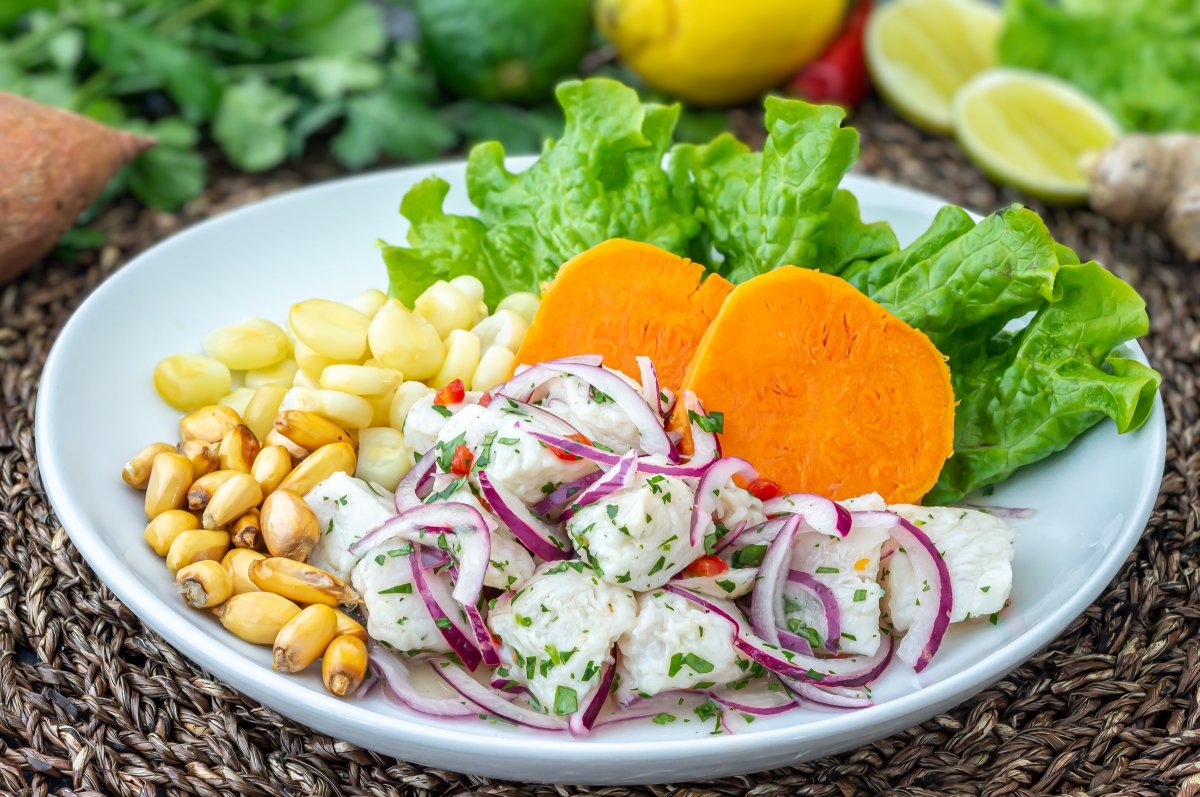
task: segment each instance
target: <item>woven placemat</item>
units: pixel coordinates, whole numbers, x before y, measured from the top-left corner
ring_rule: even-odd
[[[402,793],[517,795],[593,794],[767,795],[946,794],[1078,794],[1200,795],[1200,575],[1195,558],[1200,554],[1200,270],[1182,263],[1156,234],[1139,227],[1116,230],[1086,210],[1043,210],[1054,234],[1085,256],[1100,259],[1137,287],[1149,304],[1153,330],[1144,345],[1162,375],[1168,427],[1168,467],[1150,526],[1119,575],[1095,604],[1046,650],[1001,682],[952,711],[880,742],[794,768],[673,787],[580,789],[507,783],[423,768],[377,755],[297,726],[203,673],[147,629],[90,572],[49,509],[39,481],[32,434],[34,397],[45,356],[66,318],[95,286],[135,253],[196,220],[333,173],[328,166],[308,165],[256,177],[217,175],[209,192],[177,216],[118,204],[99,219],[109,244],[74,263],[48,262],[0,292],[0,687],[0,794],[384,795]],[[988,210],[1018,198],[988,185],[949,141],[920,134],[873,104],[854,120],[864,138],[860,170],[944,195],[969,207]]]

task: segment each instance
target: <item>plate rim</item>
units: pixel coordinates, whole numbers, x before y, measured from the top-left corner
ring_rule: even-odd
[[[1166,449],[1166,426],[1160,389],[1147,424],[1133,434],[1151,434],[1151,461],[1129,515],[1102,559],[1070,601],[1064,602],[1015,638],[961,671],[890,701],[863,710],[832,713],[817,720],[737,736],[727,735],[639,741],[581,740],[549,733],[532,745],[520,738],[473,733],[469,724],[418,724],[401,715],[385,717],[403,734],[450,754],[456,750],[531,762],[557,756],[561,765],[594,763],[594,759],[615,758],[641,764],[672,759],[734,756],[752,746],[760,755],[771,750],[781,760],[790,746],[804,738],[834,737],[861,729],[863,715],[872,717],[872,727],[882,727],[908,717],[914,725],[968,698],[1007,674],[1059,637],[1068,625],[1091,605],[1121,568],[1143,534],[1161,488]],[[400,167],[324,181],[290,190],[205,219],[145,249],[105,280],[75,309],[57,335],[43,367],[34,410],[34,440],[42,486],[55,515],[93,572],[138,618],[184,656],[256,702],[289,705],[300,687],[271,672],[241,673],[233,668],[245,657],[228,645],[198,645],[173,623],[166,602],[94,532],[87,517],[70,501],[46,410],[50,395],[64,383],[59,364],[61,352],[87,314],[109,294],[121,289],[172,247],[186,246],[192,238],[240,213],[251,213],[297,201],[335,186],[427,176],[445,168],[462,170],[464,159]],[[379,712],[321,693],[308,694],[309,707],[365,739],[378,732]],[[883,192],[885,200],[946,204],[945,198],[870,176],[851,173],[843,184]],[[881,738],[867,732],[841,750],[855,749]],[[522,169],[537,159],[531,156],[506,159],[509,168]],[[662,781],[618,778],[588,781],[596,783],[653,783]],[[1137,340],[1128,344],[1136,360],[1149,362]],[[311,722],[297,719],[298,724],[313,727]]]

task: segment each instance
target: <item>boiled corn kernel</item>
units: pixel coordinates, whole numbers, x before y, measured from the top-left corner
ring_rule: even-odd
[[[230,576],[233,595],[259,591],[258,587],[249,579],[248,568],[252,562],[266,558],[263,553],[245,548],[232,548],[225,555],[221,563],[226,569]]]
[[[321,388],[366,397],[383,394],[395,389],[403,380],[402,373],[389,369],[347,364],[336,364],[328,366],[322,371],[319,381]]]
[[[293,673],[302,671],[318,659],[335,637],[337,628],[337,617],[329,606],[317,604],[307,607],[281,628],[274,641],[272,666],[274,670]]]
[[[409,379],[418,380],[428,379],[436,374],[442,363],[445,353],[441,337],[433,326],[423,318],[411,312],[396,300],[389,300],[376,314],[370,324],[368,336],[372,357],[385,367],[399,371]]]
[[[258,591],[235,594],[213,611],[227,629],[245,641],[255,644],[272,645],[280,630],[301,611],[300,607],[283,597],[272,593]]]
[[[227,433],[220,443],[218,451],[219,464],[221,469],[242,471],[246,473],[250,472],[254,460],[260,449],[260,445],[254,433],[246,425],[239,425]]]
[[[426,319],[437,331],[439,336],[444,339],[454,330],[469,330],[477,321],[478,302],[474,301],[457,288],[445,281],[439,280],[427,288],[414,302],[413,311],[418,315]]]
[[[245,407],[253,395],[254,391],[245,387],[234,388],[232,392],[218,399],[218,405],[230,408],[240,415],[244,413]]]
[[[250,509],[259,505],[263,500],[261,489],[253,477],[248,473],[239,473],[222,484],[213,494],[202,514],[202,524],[205,529],[222,529]]]
[[[514,353],[518,351],[529,326],[523,317],[511,310],[503,309],[496,312],[476,325],[471,331],[477,335],[485,349],[494,346],[500,346],[508,349]]]
[[[230,392],[232,377],[227,366],[215,359],[188,353],[180,353],[164,358],[154,367],[153,378],[156,390],[167,403],[179,410],[188,411],[211,404]]]
[[[311,451],[334,442],[349,442],[351,438],[345,430],[332,421],[315,413],[302,410],[283,410],[274,420],[274,429],[302,448]]]
[[[247,571],[251,580],[262,590],[275,593],[302,604],[321,604],[331,607],[339,605],[356,605],[360,599],[358,593],[340,578],[309,564],[284,557],[269,557],[251,563]]]
[[[300,372],[314,380],[318,380],[321,372],[327,367],[340,361],[323,356],[300,341],[295,343],[295,357]]]
[[[237,548],[258,549],[262,544],[261,522],[259,509],[251,509],[239,517],[231,524],[229,529],[232,545]]]
[[[216,405],[210,405],[197,409],[180,419],[179,428],[181,441],[198,440],[208,443],[219,443],[228,431],[242,423],[240,414],[228,407]]]
[[[194,608],[210,608],[226,601],[232,594],[232,583],[229,573],[219,562],[212,560],[202,560],[185,566],[176,572],[176,582],[185,603]]]
[[[322,299],[314,299],[295,304],[291,307],[288,318],[290,327],[299,341],[319,354],[332,360],[349,361],[363,359],[367,344],[367,332],[370,320],[367,316],[346,304]]]
[[[190,440],[180,444],[179,449],[182,454],[187,457],[192,466],[193,481],[214,471],[219,468],[219,443],[208,443],[198,440]]]
[[[292,457],[283,446],[269,445],[261,449],[252,466],[251,474],[259,484],[264,496],[269,496],[292,470]]]
[[[271,430],[280,406],[288,388],[274,385],[260,387],[254,391],[253,396],[246,406],[242,414],[245,426],[249,428],[259,441]]]
[[[320,385],[318,378],[311,376],[306,372],[302,370],[298,370],[295,375],[292,384],[293,387],[301,387],[314,389],[318,389]]]
[[[387,295],[383,292],[377,289],[369,289],[347,300],[345,304],[353,308],[361,313],[368,318],[372,318],[378,310],[387,300]]]
[[[184,531],[200,529],[200,521],[193,513],[180,509],[172,509],[161,513],[148,523],[144,532],[144,538],[159,557],[167,555],[176,537]]]
[[[406,381],[398,387],[392,399],[389,416],[389,426],[403,432],[404,421],[413,405],[422,398],[435,392],[432,388],[420,382],[414,381]]]
[[[481,318],[487,315],[487,310],[484,302],[485,290],[483,283],[476,277],[469,275],[460,275],[449,280],[449,284],[458,290],[472,302],[472,306],[477,308],[477,317]]]
[[[446,341],[446,356],[440,370],[430,381],[432,386],[439,388],[456,379],[469,383],[479,363],[481,350],[479,339],[469,331],[457,329],[452,331]]]
[[[298,494],[289,490],[280,488],[271,493],[263,503],[260,512],[260,526],[265,546],[272,556],[304,561],[319,539],[320,530],[316,515]]]
[[[293,380],[299,367],[293,359],[286,359],[274,365],[260,369],[248,370],[242,379],[246,388],[255,389],[267,386],[283,387],[284,388],[292,386]]]
[[[263,319],[255,318],[214,330],[205,338],[204,348],[207,355],[223,363],[231,370],[248,370],[268,367],[276,364],[287,358],[289,342],[285,333],[279,326]]]
[[[302,410],[320,415],[345,428],[362,428],[369,425],[373,414],[370,404],[362,397],[331,390],[300,388],[293,388],[288,391],[280,405],[280,411],[293,410]]]
[[[206,560],[221,560],[229,548],[229,535],[223,531],[199,529],[180,531],[171,544],[166,557],[166,565],[173,574],[194,562]]]
[[[511,310],[523,318],[527,323],[531,323],[540,305],[540,298],[533,293],[525,292],[519,292],[508,295],[496,305],[496,310]]]
[[[144,505],[146,518],[151,521],[160,514],[171,509],[179,509],[186,506],[188,487],[192,482],[192,466],[188,459],[180,453],[164,452],[155,455],[147,484]]]
[[[353,448],[349,443],[339,442],[322,446],[297,465],[276,490],[290,490],[301,496],[311,491],[316,485],[336,472],[354,473],[356,466],[356,459]]]
[[[329,644],[324,652],[322,663],[322,674],[323,682],[330,693],[340,697],[352,695],[359,689],[365,677],[368,664],[368,657],[365,642],[355,636],[337,636]]]
[[[195,480],[188,489],[186,494],[187,508],[192,511],[200,512],[205,509],[220,486],[240,472],[235,470],[215,470]]]
[[[142,490],[146,489],[150,477],[152,464],[155,456],[160,453],[175,452],[175,447],[163,442],[156,442],[145,447],[133,456],[124,466],[122,470],[122,478],[125,483],[136,489]]]
[[[335,608],[334,610],[337,617],[337,636],[353,636],[366,642],[367,636],[365,628],[355,619],[343,611]]]
[[[389,425],[390,421],[390,412],[392,400],[395,393],[395,388],[394,388],[385,393],[374,396],[365,397],[371,405],[373,413],[370,427],[385,427]]]
[[[484,352],[470,381],[470,389],[476,391],[485,391],[505,382],[511,377],[516,363],[516,356],[510,349],[499,346],[491,346]]]
[[[394,491],[399,482],[412,466],[412,454],[405,445],[403,434],[395,429],[388,427],[364,429],[360,431],[356,470],[354,474],[357,478],[376,483],[388,490]]]

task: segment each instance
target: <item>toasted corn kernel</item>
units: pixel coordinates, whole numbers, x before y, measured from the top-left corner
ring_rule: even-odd
[[[175,539],[181,532],[200,528],[200,521],[193,513],[180,509],[172,509],[161,513],[149,522],[144,531],[144,539],[159,556],[167,555]]]
[[[367,639],[366,629],[360,623],[344,611],[335,608],[334,610],[338,620],[337,631],[338,636],[350,635],[360,639],[365,642]]]
[[[416,314],[426,319],[437,331],[444,340],[454,330],[468,330],[477,322],[478,302],[473,300],[449,282],[439,280],[427,288],[414,302],[413,309]]]
[[[276,490],[290,490],[300,495],[304,495],[311,491],[316,485],[336,472],[355,473],[356,459],[352,446],[346,442],[337,442],[320,447],[295,467]]]
[[[322,356],[339,361],[362,360],[367,344],[367,332],[370,320],[367,316],[346,304],[322,299],[314,299],[295,304],[290,308],[288,322],[298,340]]]
[[[497,304],[496,310],[511,310],[524,319],[527,323],[531,323],[540,305],[540,298],[533,293],[525,292],[519,292],[508,295]]]
[[[168,443],[157,442],[149,445],[142,449],[127,461],[122,470],[122,478],[125,483],[138,490],[145,490],[151,474],[151,469],[155,456],[160,453],[172,452],[176,449]]]
[[[233,470],[217,470],[206,474],[195,480],[187,491],[187,509],[196,512],[201,512],[207,507],[217,489],[240,472]]]
[[[456,379],[462,380],[465,384],[469,384],[480,361],[480,341],[474,334],[465,330],[457,329],[451,331],[446,341],[446,356],[439,371],[430,381],[431,385],[439,388]]]
[[[273,643],[273,669],[293,673],[302,671],[319,658],[336,635],[337,617],[329,606],[316,604],[306,607],[280,630]]]
[[[218,469],[219,465],[219,443],[208,443],[198,440],[190,440],[179,444],[179,451],[188,459],[192,466],[193,479],[198,479]]]
[[[268,445],[261,450],[255,459],[251,472],[265,497],[275,490],[292,469],[292,459],[287,450],[280,446],[272,446]]]
[[[240,415],[243,414],[246,406],[253,395],[254,391],[244,387],[240,387],[235,389],[230,393],[220,398],[217,402],[218,406],[224,406],[232,409]]]
[[[528,322],[521,316],[511,310],[498,310],[494,314],[484,319],[471,330],[479,338],[484,349],[494,346],[500,346],[506,348],[515,353],[520,347],[529,326]]]
[[[364,398],[337,391],[294,387],[287,392],[280,406],[280,411],[299,410],[315,413],[322,416],[345,428],[363,428],[369,425],[372,415],[372,408]]]
[[[271,555],[304,561],[321,535],[316,515],[297,493],[280,487],[270,494],[262,504],[260,522],[264,543]]]
[[[194,608],[210,608],[226,601],[232,594],[232,583],[229,573],[219,562],[212,560],[202,560],[185,566],[176,572],[176,583],[185,602]]]
[[[282,447],[289,455],[290,459],[297,462],[307,457],[310,452],[306,449],[298,445],[288,438],[284,436],[277,431],[273,429],[263,438],[263,445],[268,446]]]
[[[216,608],[214,612],[226,629],[245,641],[255,644],[272,645],[280,630],[300,612],[300,607],[283,597],[272,593],[259,591],[236,594]]]
[[[229,529],[233,546],[238,548],[259,549],[262,545],[262,539],[260,514],[258,509],[251,509],[244,514],[234,520]]]
[[[484,353],[469,383],[472,390],[479,391],[486,391],[508,380],[512,375],[516,362],[516,356],[510,349],[499,346],[491,346]]]
[[[347,300],[345,304],[353,308],[361,313],[368,318],[372,318],[381,306],[386,303],[388,297],[385,293],[377,289],[369,289]]]
[[[265,555],[257,551],[244,548],[232,548],[225,555],[221,563],[228,571],[231,581],[233,595],[259,591],[258,587],[249,579],[248,570],[251,563],[265,558]]]
[[[255,318],[214,330],[206,336],[204,343],[205,353],[233,370],[246,370],[269,367],[281,361],[287,356],[290,346],[286,335],[280,327],[269,321]]]
[[[180,439],[185,442],[191,440],[198,440],[210,443],[219,443],[228,431],[242,422],[239,414],[231,408],[218,405],[209,405],[196,410],[183,417],[179,423]]]
[[[411,454],[405,444],[403,433],[389,427],[364,429],[360,431],[356,470],[354,474],[357,478],[376,483],[388,490],[395,490],[401,478],[409,471],[413,462]]]
[[[421,382],[413,381],[405,381],[397,389],[392,398],[389,415],[389,426],[402,432],[405,420],[410,409],[416,402],[435,391]]]
[[[202,517],[202,526],[207,529],[216,529],[225,527],[237,518],[263,502],[261,489],[255,479],[248,473],[239,473],[228,480],[218,488],[205,508]]]
[[[220,443],[218,452],[220,467],[225,470],[234,470],[249,473],[252,467],[253,461],[259,452],[260,445],[254,433],[246,425],[239,425],[227,433]]]
[[[248,574],[252,582],[262,590],[275,593],[303,604],[322,604],[327,606],[356,605],[360,599],[359,594],[341,579],[312,565],[284,557],[273,556],[250,563]]]
[[[274,429],[300,447],[309,451],[314,451],[322,446],[337,442],[350,442],[350,437],[346,430],[322,416],[315,413],[302,410],[283,410],[274,420]]]
[[[171,544],[166,557],[166,565],[173,574],[191,563],[207,560],[221,560],[229,547],[229,536],[226,532],[200,529],[181,531]]]
[[[257,440],[261,440],[273,427],[273,423],[288,388],[276,386],[266,386],[256,389],[253,396],[243,412],[244,425],[249,428]]]
[[[187,411],[215,403],[221,397],[230,392],[232,377],[227,366],[217,360],[190,353],[180,353],[164,358],[154,368],[153,379],[156,390],[165,401],[177,409]]]
[[[248,370],[243,377],[243,384],[248,388],[256,390],[262,387],[270,386],[286,388],[291,386],[296,373],[299,368],[295,360],[286,359],[276,364],[265,368]]]
[[[394,370],[372,366],[346,364],[329,365],[322,371],[319,381],[322,389],[334,390],[368,398],[388,393],[403,381],[402,373]]]
[[[432,377],[441,366],[445,353],[442,339],[435,327],[422,317],[411,312],[396,300],[389,300],[376,314],[371,321],[368,336],[372,356],[384,367],[400,371],[409,379],[422,380]]]
[[[322,662],[322,677],[327,690],[336,696],[343,697],[354,694],[362,684],[366,674],[368,663],[368,657],[365,642],[354,636],[336,636],[325,650]]]
[[[192,466],[188,459],[181,454],[173,452],[163,452],[155,455],[147,484],[144,505],[146,518],[151,521],[158,515],[170,509],[179,509],[185,506],[188,487],[192,482]]]

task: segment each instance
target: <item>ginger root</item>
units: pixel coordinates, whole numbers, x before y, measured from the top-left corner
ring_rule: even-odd
[[[1110,220],[1120,223],[1136,221],[1161,221],[1169,239],[1189,260],[1200,261],[1200,135],[1183,133],[1134,134],[1123,137],[1108,148],[1090,157],[1085,165],[1091,180],[1089,203],[1093,209]]]

